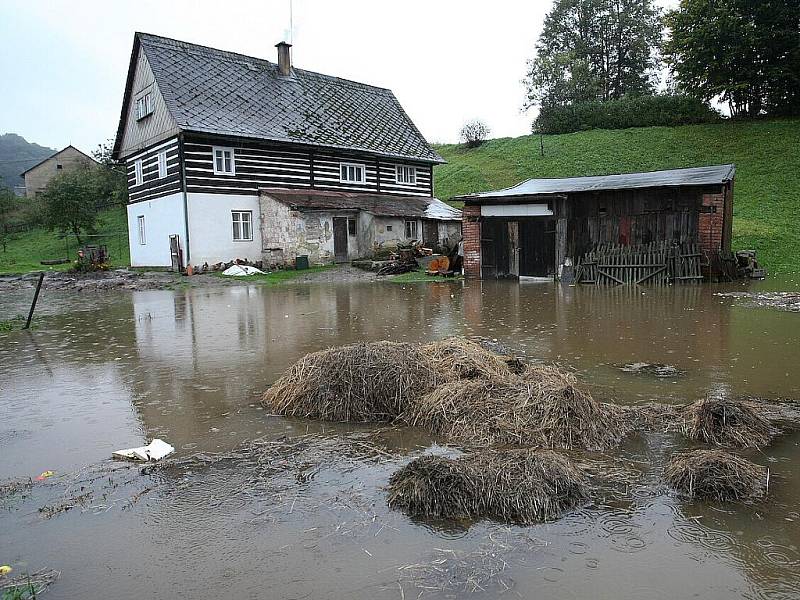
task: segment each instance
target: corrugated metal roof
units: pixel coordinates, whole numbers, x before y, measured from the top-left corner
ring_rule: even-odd
[[[438,220],[460,221],[462,216],[461,211],[452,207],[436,198],[413,196],[406,197],[383,194],[375,194],[322,191],[313,192],[278,188],[262,189],[260,193],[277,200],[296,210],[302,211],[321,210],[361,210],[378,216],[427,218]]]
[[[289,76],[281,76],[274,62],[144,33],[137,33],[136,37],[146,55],[168,108],[180,128],[189,131],[313,145],[335,149],[356,150],[389,157],[437,163],[446,162],[430,146],[403,109],[391,90],[295,68]]]
[[[544,179],[530,179],[509,188],[467,195],[460,198],[468,201],[472,199],[572,193],[598,191],[660,187],[713,185],[726,183],[734,178],[736,167],[732,164],[657,171],[598,176]]]

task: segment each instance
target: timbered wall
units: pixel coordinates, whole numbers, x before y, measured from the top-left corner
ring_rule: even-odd
[[[178,138],[173,138],[162,143],[156,145],[143,152],[132,155],[126,161],[129,197],[131,203],[162,197],[182,190]],[[158,168],[158,154],[166,150],[167,164],[167,176],[159,179]],[[135,182],[135,164],[138,159],[142,159],[143,183],[137,186]]]

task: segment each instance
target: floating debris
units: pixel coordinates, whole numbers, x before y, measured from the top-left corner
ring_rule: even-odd
[[[726,293],[716,293],[715,296],[741,299],[746,300],[748,306],[774,308],[791,312],[800,312],[800,292],[728,292]]]
[[[633,428],[625,417],[626,413],[615,406],[595,401],[587,391],[580,388],[574,376],[554,367],[540,366],[529,366],[523,375],[503,378],[455,381],[442,385],[413,405],[404,417],[410,424],[426,428],[451,440],[488,446],[495,445],[540,446],[548,448],[601,450],[617,446]]]
[[[768,420],[760,414],[758,406],[747,401],[730,399],[722,397],[706,397],[686,407],[683,412],[683,431],[687,437],[693,440],[715,445],[730,446],[741,448],[758,448],[768,445],[772,437],[773,432]]]
[[[617,367],[624,372],[653,376],[661,378],[670,378],[683,375],[684,372],[671,365],[659,363],[634,362],[625,364]]]
[[[666,480],[671,487],[690,498],[719,500],[724,501],[748,501],[762,498],[767,495],[770,475],[767,468],[753,463],[745,459],[718,449],[701,449],[675,455],[666,466],[665,473]]]

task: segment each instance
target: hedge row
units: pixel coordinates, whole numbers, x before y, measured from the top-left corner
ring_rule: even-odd
[[[701,100],[685,95],[663,95],[630,96],[615,100],[578,102],[567,106],[542,107],[538,116],[533,124],[533,132],[538,133],[551,134],[568,133],[592,129],[622,129],[635,127],[684,125],[713,122],[721,118],[721,114]]]

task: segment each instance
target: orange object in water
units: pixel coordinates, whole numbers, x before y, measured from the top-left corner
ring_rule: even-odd
[[[186,272],[187,276],[191,276],[194,274],[194,270],[192,265],[190,263],[186,268]]]

